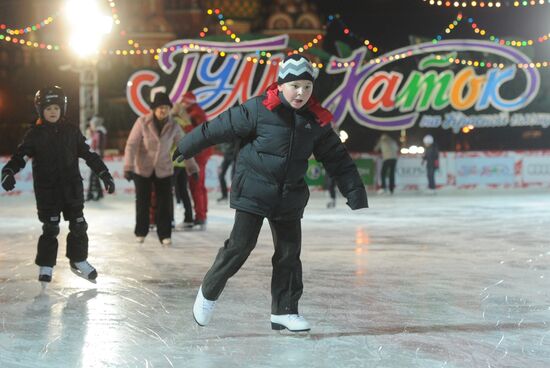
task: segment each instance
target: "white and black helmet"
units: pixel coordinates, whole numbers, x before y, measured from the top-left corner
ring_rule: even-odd
[[[61,118],[65,117],[67,106],[68,100],[62,88],[57,86],[52,86],[45,88],[41,89],[36,92],[34,102],[35,107],[38,114],[41,119],[44,119],[43,112],[47,106],[55,104],[59,106],[61,111]]]

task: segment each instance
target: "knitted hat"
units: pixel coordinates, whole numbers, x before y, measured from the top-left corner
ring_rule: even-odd
[[[163,105],[167,105],[171,107],[172,109],[173,105],[169,97],[166,93],[162,92],[157,92],[151,105],[150,106],[152,110],[153,110],[158,107]]]
[[[189,104],[194,104],[198,102],[194,93],[190,91],[187,91],[182,97],[181,102],[183,102]]]
[[[301,55],[297,54],[293,54],[286,57],[283,62],[279,64],[279,69],[277,83],[280,85],[289,82],[297,80],[308,80],[313,82],[315,78],[313,68],[309,60],[305,57]]]

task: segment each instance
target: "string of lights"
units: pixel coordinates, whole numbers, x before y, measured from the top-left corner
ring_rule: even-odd
[[[121,23],[118,13],[117,5],[116,4],[115,0],[108,0],[110,8],[111,8],[111,14],[113,21],[116,25],[120,25]]]
[[[62,48],[58,45],[39,42],[35,42],[7,35],[0,34],[0,41],[2,41],[23,46],[30,47],[52,51],[58,51]]]
[[[495,68],[502,69],[506,67],[515,65],[516,67],[521,69],[544,68],[550,67],[550,61],[537,61],[529,63],[507,64],[496,62],[487,62],[478,60],[464,59],[453,57],[449,57],[447,60],[451,63],[471,66],[483,68]],[[443,60],[443,56],[436,56],[436,59]]]
[[[234,32],[228,27],[226,23],[227,23],[220,9],[216,8],[217,9],[208,9],[207,12],[208,15],[214,15],[218,20],[218,22],[222,30],[228,36],[235,42],[240,42],[240,39],[235,32]]]
[[[512,7],[516,8],[523,7],[543,5],[547,5],[550,4],[550,0],[538,0],[506,1],[460,1],[438,0],[421,0],[426,4],[432,6],[461,8],[465,8],[469,7],[474,8],[493,8]]]
[[[368,49],[374,53],[377,53],[380,49],[376,46],[369,40],[360,36],[351,30],[348,25],[343,22],[339,14],[329,15],[327,19],[327,23],[324,28],[328,28],[329,25],[335,22],[341,27],[344,34],[353,38],[365,45]]]
[[[488,39],[492,41],[501,45],[511,46],[516,47],[521,47],[532,46],[537,42],[542,43],[548,41],[550,38],[550,33],[539,36],[535,39],[522,40],[504,39],[491,34],[489,34]],[[489,33],[487,30],[481,27],[470,17],[468,21],[471,25],[471,27],[475,33],[484,36]]]
[[[37,23],[20,28],[15,29],[5,24],[0,24],[0,30],[4,31],[8,34],[12,36],[16,36],[25,34],[40,30],[53,22],[57,14],[56,15],[50,16]]]
[[[457,29],[459,25],[463,18],[463,17],[462,13],[458,13],[455,19],[452,23],[448,24],[444,31],[445,34],[449,35],[453,30]],[[433,43],[437,43],[443,39],[443,35],[439,34],[433,39]]]

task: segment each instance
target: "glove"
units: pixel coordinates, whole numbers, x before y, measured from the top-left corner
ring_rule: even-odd
[[[124,178],[128,181],[132,181],[133,179],[133,175],[134,175],[133,171],[125,171],[124,174]]]
[[[15,187],[16,180],[15,180],[13,171],[9,169],[4,169],[3,171],[2,169],[1,180],[1,184],[3,188],[7,191],[12,191]]]
[[[199,174],[200,173],[196,172],[192,174],[191,173],[191,177],[196,181],[200,180],[199,179]]]
[[[103,171],[103,172],[99,174],[100,179],[103,181],[105,188],[109,194],[112,194],[115,190],[115,184],[113,178],[109,172],[107,171]]]
[[[178,163],[182,162],[184,160],[183,156],[177,148],[176,149],[172,156],[172,161],[174,161]]]

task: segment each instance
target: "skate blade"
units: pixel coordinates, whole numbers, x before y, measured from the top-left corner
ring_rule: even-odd
[[[97,284],[97,283],[96,279],[90,279],[86,276],[84,275],[77,269],[70,268],[73,273],[77,276],[83,279],[92,283]]]

